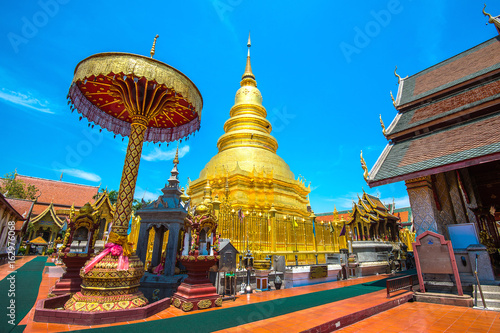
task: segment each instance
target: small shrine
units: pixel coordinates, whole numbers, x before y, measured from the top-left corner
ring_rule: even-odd
[[[181,248],[178,257],[179,261],[188,270],[188,277],[179,287],[177,291],[172,297],[172,303],[175,307],[180,308],[184,311],[198,310],[222,305],[222,298],[217,294],[216,289],[209,280],[208,273],[211,267],[217,266],[220,258],[219,253],[219,237],[217,233],[217,218],[214,214],[210,191],[205,191],[204,202],[195,207],[194,214],[188,213],[184,221],[184,231],[180,234],[182,235]]]
[[[179,245],[179,235],[184,224],[184,220],[187,214],[187,204],[182,200],[187,201],[188,197],[183,195],[182,191],[179,186],[178,173],[177,166],[179,162],[177,149],[173,162],[174,166],[171,172],[168,182],[162,190],[163,194],[154,201],[137,212],[140,219],[140,227],[137,244],[137,254],[141,261],[147,264],[147,256],[149,249],[149,236],[152,230],[154,232],[152,248],[152,253],[150,265],[150,270],[146,272],[141,280],[141,285],[140,289],[149,300],[160,299],[172,296],[185,275],[175,275],[176,258]]]
[[[101,222],[100,213],[95,210],[91,204],[87,203],[76,213],[74,207],[69,210],[70,221],[60,248],[58,254],[59,258],[63,261],[66,267],[66,271],[64,274],[52,289],[50,294],[57,295],[62,295],[68,293],[74,293],[80,290],[82,281],[80,274],[80,270],[87,260],[91,258],[94,253],[94,248],[97,238]]]
[[[64,217],[58,216],[55,207],[53,203],[50,203],[48,207],[42,212],[38,215],[30,220],[30,224],[31,228],[28,238],[30,242],[36,238],[39,237],[43,238],[49,244],[54,242],[58,234],[65,228],[66,224],[66,220]]]
[[[358,198],[358,202],[353,204],[353,208],[345,231],[348,235],[349,251],[352,255],[349,257],[348,264],[351,276],[364,276],[378,274],[399,269],[399,261],[394,261],[400,259],[401,244],[399,238],[399,218],[393,214],[394,209],[394,205],[385,206],[378,197],[370,195],[363,191],[362,197]]]
[[[363,191],[362,199],[358,197],[358,203],[353,203],[353,209],[351,213],[351,218],[348,225],[353,233],[353,241],[359,241],[372,240],[397,242],[399,229],[398,222],[399,218],[392,213],[381,201],[378,197],[370,195]]]

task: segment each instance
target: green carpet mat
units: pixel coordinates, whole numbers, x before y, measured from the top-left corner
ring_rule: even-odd
[[[0,310],[1,315],[0,332],[11,332],[17,325],[28,313],[35,303],[39,291],[39,287],[42,280],[42,275],[47,258],[46,256],[40,256],[33,259],[16,270],[16,273],[12,273],[8,275],[0,281]],[[14,307],[15,319],[8,316],[12,311],[7,308],[11,305],[11,300],[15,300]],[[13,294],[10,290],[12,280]],[[12,276],[16,279],[7,279]],[[16,328],[15,332],[21,331]]]
[[[211,332],[225,329],[306,309],[381,290],[386,288],[386,279],[340,288],[322,291],[301,295],[289,297],[231,308],[225,308],[215,311],[194,313],[194,314],[170,318],[132,324],[125,326],[121,325],[92,329],[92,332],[121,333],[125,330],[134,332],[147,331],[185,333],[195,332],[199,333],[206,332]],[[397,275],[412,275],[411,270]],[[72,331],[73,332],[88,332],[88,330]]]

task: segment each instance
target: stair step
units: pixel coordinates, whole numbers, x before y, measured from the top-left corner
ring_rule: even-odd
[[[486,309],[481,306],[475,306],[472,308],[480,310],[484,310],[495,311],[500,312],[500,306],[499,308],[493,307],[487,307]]]
[[[490,307],[494,308],[500,308],[500,300],[497,300],[485,299],[486,305],[489,309]],[[478,297],[477,304],[478,306],[482,306],[482,300],[479,298]]]
[[[481,285],[481,288],[483,292],[487,291],[496,292],[500,292],[500,286],[492,285]],[[474,291],[476,287],[476,285],[475,284],[474,287]]]

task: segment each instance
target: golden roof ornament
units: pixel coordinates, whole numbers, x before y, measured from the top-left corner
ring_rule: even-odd
[[[390,91],[390,95],[392,100],[393,106],[396,107],[396,102],[392,93],[392,91]]]
[[[486,24],[490,23],[494,24],[497,29],[497,30],[500,35],[500,15],[494,17],[490,14],[485,12],[486,4],[484,4],[483,11],[482,9],[483,14],[489,18],[487,23]]]
[[[382,129],[383,135],[386,136],[386,129],[380,114],[379,116],[380,122]]]
[[[368,169],[366,165],[366,163],[363,157],[362,150],[361,151],[360,157],[362,169],[364,170],[363,176],[366,182],[367,181],[368,183],[369,178],[369,174]]]
[[[407,76],[404,78],[400,78],[402,77],[398,74],[397,74],[396,70],[397,72],[397,66],[395,66],[394,74],[398,79],[398,84],[402,83],[401,82],[401,80],[403,80],[407,78],[409,77]]]
[[[156,41],[159,36],[158,34],[157,34],[154,39],[154,41],[150,52],[151,56],[152,59],[155,53],[155,49]]]

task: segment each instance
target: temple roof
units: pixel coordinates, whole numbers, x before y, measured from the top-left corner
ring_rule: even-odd
[[[12,204],[9,200],[10,199],[5,198],[3,194],[1,192],[0,194],[0,205],[5,207],[8,211],[16,216],[16,218],[20,220],[24,220],[23,216],[21,214]]]
[[[452,170],[463,167],[500,159],[500,133],[498,129],[500,125],[500,116],[499,113],[444,129],[422,136],[387,146],[369,174],[369,186],[376,186]]]
[[[447,89],[467,81],[470,81],[483,75],[500,69],[500,35],[493,38],[457,55],[441,62],[407,78],[401,79],[400,86],[396,100],[396,105],[398,109],[403,108],[413,102],[425,99],[431,95],[438,93],[445,93]],[[388,128],[388,133],[393,133],[394,129]]]
[[[76,208],[84,207],[85,203],[93,201],[93,197],[98,193],[99,186],[91,186],[59,181],[33,177],[18,175],[17,174],[16,179],[21,180],[27,184],[32,185],[39,189],[39,196],[33,210],[33,214],[36,215],[44,211],[50,203],[53,203],[56,209],[61,208],[69,208],[74,204]]]
[[[370,172],[367,181],[370,187],[434,174],[480,163],[500,159],[500,134],[497,129],[500,122],[500,36],[498,36],[407,78],[401,79],[395,105],[398,113],[386,131],[386,136],[389,142]]]
[[[6,198],[6,199],[15,210],[25,218],[28,218],[28,216],[33,205],[34,201],[30,200],[13,198]]]
[[[396,217],[400,219],[400,221],[404,226],[411,225],[411,213],[412,215],[411,207],[404,207],[402,208],[394,209],[393,214]],[[326,212],[324,213],[320,213],[316,214],[316,222],[325,222],[334,221],[334,212]],[[343,219],[347,221],[351,218],[349,210],[338,211],[339,219]]]
[[[45,216],[49,215],[58,227],[61,228],[63,227],[66,221],[62,218],[58,217],[55,211],[54,207],[55,206],[51,203],[46,209],[37,216],[36,217],[31,219],[29,222],[33,224],[43,220]]]

